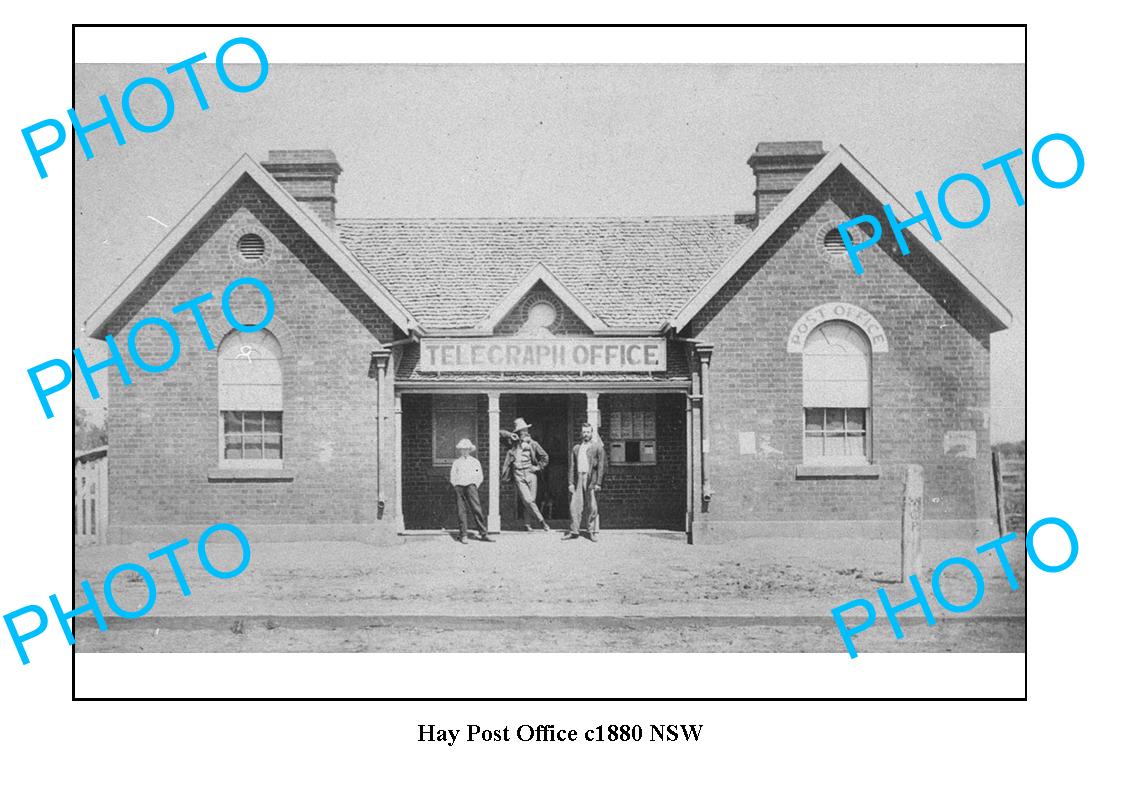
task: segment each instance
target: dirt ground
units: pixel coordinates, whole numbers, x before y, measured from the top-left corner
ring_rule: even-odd
[[[146,562],[153,545],[88,547],[77,550],[77,574],[101,594],[105,572],[124,561],[146,563],[157,581],[157,602],[149,616],[136,620],[113,619],[108,632],[99,633],[93,623],[79,619],[78,651],[419,651],[642,651],[831,652],[844,650],[829,609],[859,597],[878,604],[876,589],[884,588],[894,604],[910,598],[910,588],[894,582],[899,571],[898,544],[871,540],[746,539],[715,545],[688,545],[678,533],[604,533],[596,545],[585,539],[562,541],[559,534],[503,533],[494,544],[459,545],[446,536],[409,537],[399,546],[377,547],[356,543],[253,543],[250,567],[233,579],[219,580],[202,570],[192,545],[178,554],[192,594],[183,596],[166,561]],[[882,615],[874,628],[858,637],[858,651],[1025,651],[1025,544],[1007,546],[1021,588],[1013,593],[993,555],[978,556],[969,541],[929,540],[922,551],[927,570],[922,579],[939,622],[926,626],[918,609],[905,612],[905,639],[894,639]],[[978,561],[987,578],[982,604],[966,614],[950,616],[930,598],[931,567],[954,554]],[[967,603],[974,594],[974,582],[962,567],[953,567],[940,579],[944,594],[954,603]],[[139,608],[147,595],[142,579],[123,574],[113,585],[114,596],[124,609]],[[238,546],[214,544],[207,549],[218,568],[232,568],[239,558]]]

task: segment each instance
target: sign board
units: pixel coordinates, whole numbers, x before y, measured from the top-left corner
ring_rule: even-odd
[[[423,338],[420,342],[420,360],[417,371],[428,372],[643,372],[665,371],[667,366],[666,339],[656,337],[622,338],[560,337],[487,337],[483,338]]]

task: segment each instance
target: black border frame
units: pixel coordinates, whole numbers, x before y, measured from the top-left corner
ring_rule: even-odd
[[[1029,702],[1030,683],[1029,636],[1029,613],[1025,612],[1025,691],[1022,697],[942,696],[911,697],[907,696],[809,696],[647,697],[471,696],[212,696],[76,696],[77,642],[71,645],[71,702]],[[1025,61],[1022,66],[1025,82],[1025,108],[1023,122],[1025,134],[1029,138],[1029,72],[1030,48],[1028,24],[950,24],[944,25],[846,24],[840,25],[778,24],[756,25],[645,24],[639,25],[549,24],[406,24],[373,25],[291,24],[260,24],[256,22],[245,26],[259,28],[945,28],[1022,28],[1025,32]],[[77,72],[75,37],[78,28],[190,28],[239,27],[229,22],[145,25],[135,21],[120,25],[71,23],[71,107],[74,107]],[[71,169],[71,320],[77,307],[77,240],[75,233],[76,168]],[[1023,437],[1029,437],[1029,356],[1025,356],[1025,412]],[[1026,271],[1025,303],[1022,309],[1022,334],[1029,349],[1029,335],[1025,316],[1029,314],[1029,275]],[[77,585],[76,554],[77,543],[71,528],[71,595]],[[1023,260],[1029,260],[1029,228],[1026,224]],[[77,409],[76,393],[71,390],[71,413]],[[71,433],[71,460],[77,453]],[[74,162],[74,140],[71,136],[71,161]],[[74,327],[75,345],[78,330]],[[1030,587],[1027,574],[1025,588]],[[1023,150],[1029,144],[1022,140]]]

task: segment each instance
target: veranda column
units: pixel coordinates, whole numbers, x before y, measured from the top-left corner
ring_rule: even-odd
[[[685,493],[685,513],[684,528],[687,533],[688,541],[691,537],[694,508],[694,492],[693,488],[695,467],[694,454],[692,400],[691,396],[688,392],[684,397],[685,411],[684,423],[687,458]]]
[[[586,392],[587,404],[586,414],[587,414],[586,422],[591,423],[598,437],[601,425],[599,407],[599,393],[590,391]]]
[[[702,401],[699,367],[692,366],[691,381],[691,392],[688,399],[689,407],[688,411],[690,427],[690,473],[691,485],[689,493],[690,501],[690,521],[688,541],[692,544],[704,543],[708,541],[708,516],[703,513],[702,497],[702,421],[701,417]]]
[[[599,393],[590,391],[586,392],[587,402],[587,418],[586,422],[590,423],[593,427],[595,435],[599,438],[600,434],[601,421],[599,409]],[[596,521],[596,532],[600,531],[600,518],[598,514]],[[590,529],[591,532],[595,529]],[[573,458],[568,456],[566,458]]]
[[[397,469],[395,480],[395,523],[397,532],[401,533],[404,529],[403,494],[402,484],[404,469],[404,465],[402,441],[402,425],[403,419],[402,398],[400,394],[396,394],[394,399],[395,409],[395,465]]]
[[[499,494],[500,488],[499,476],[500,462],[499,458],[502,451],[499,437],[500,421],[499,392],[492,391],[487,393],[488,401],[488,424],[489,446],[488,479],[488,513],[487,524],[489,532],[498,532],[500,528]]]

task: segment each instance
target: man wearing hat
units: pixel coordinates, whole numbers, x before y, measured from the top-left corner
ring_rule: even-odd
[[[486,542],[494,542],[488,533],[477,489],[484,479],[480,463],[471,453],[477,448],[469,439],[463,438],[456,445],[457,456],[452,465],[450,473],[450,481],[456,493],[459,524],[459,533],[456,539],[462,543],[467,544],[467,527],[470,515],[479,531],[480,540]]]
[[[582,516],[587,510],[587,524],[590,540],[596,542],[598,535],[598,516],[597,493],[600,489],[605,470],[605,454],[603,445],[592,424],[587,422],[582,425],[582,441],[572,448],[572,479],[569,485],[570,498],[571,528],[562,539],[574,539],[579,538]]]
[[[536,504],[537,482],[537,474],[547,466],[549,459],[548,455],[538,442],[532,439],[530,432],[531,425],[526,423],[523,418],[516,418],[514,433],[519,439],[509,448],[503,464],[502,475],[505,481],[514,480],[526,515],[535,519],[547,531],[551,530]],[[527,523],[526,530],[531,531],[531,526]]]

